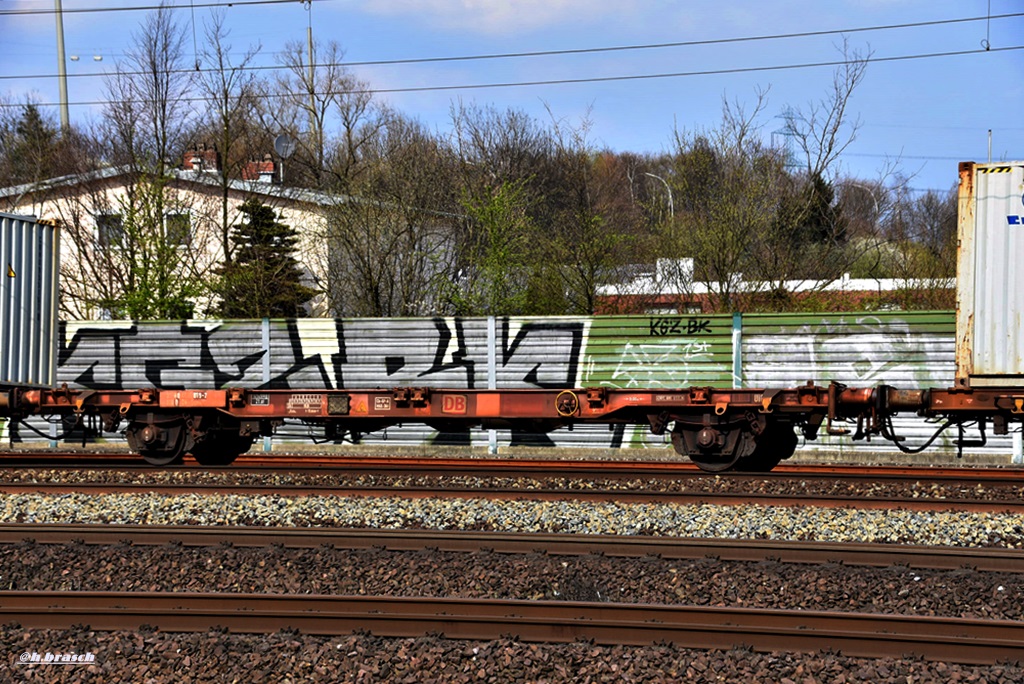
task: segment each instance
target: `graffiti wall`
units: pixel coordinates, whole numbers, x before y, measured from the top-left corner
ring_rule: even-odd
[[[61,325],[57,380],[81,388],[189,387],[352,388],[411,386],[515,389],[597,386],[632,388],[702,385],[768,387],[837,380],[852,385],[946,386],[952,382],[954,363],[954,314],[950,312],[847,315],[637,316],[521,318],[343,319],[147,322],[66,322]],[[524,444],[667,448],[664,437],[650,437],[644,429],[587,426],[541,436],[498,432],[497,446]],[[402,444],[422,444],[436,441],[487,446],[490,435],[480,431],[465,435],[440,435],[422,427],[408,427],[368,438]],[[305,434],[306,426],[291,426],[283,432],[284,439]],[[911,430],[927,432],[915,421]]]
[[[784,315],[745,315],[743,322],[743,370],[745,386],[791,386],[811,380],[822,383],[833,380],[852,386],[887,384],[903,387],[947,387],[952,385],[955,371],[955,320],[952,312],[902,312],[898,314],[858,313],[816,317]],[[932,435],[937,427],[912,416],[897,416],[893,422],[897,433],[906,437],[909,444],[918,444]],[[841,450],[866,448],[845,439],[822,435],[818,444]],[[952,450],[948,433],[941,438],[946,449]],[[1002,440],[996,447],[1009,449],[1009,442]]]

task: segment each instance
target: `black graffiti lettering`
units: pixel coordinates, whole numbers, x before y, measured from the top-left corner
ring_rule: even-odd
[[[454,318],[455,335],[453,335],[446,319],[439,317],[434,317],[433,323],[438,336],[433,360],[431,366],[426,370],[420,373],[417,377],[425,377],[453,370],[461,370],[465,372],[467,388],[471,389],[475,387],[475,362],[471,357],[468,347],[462,318]],[[450,358],[450,362],[444,360]]]
[[[501,346],[500,350],[501,358],[498,374],[499,382],[509,387],[529,387],[558,388],[577,385],[584,334],[583,322],[548,321],[540,320],[514,325],[508,317],[498,321]],[[514,336],[510,333],[514,326],[516,330]]]
[[[683,317],[650,317],[649,322],[649,336],[689,335],[706,334],[712,334],[711,319],[688,318],[684,323]]]
[[[287,319],[286,328],[291,354],[286,370],[280,373],[275,352],[271,350],[271,376],[268,382],[263,383],[260,387],[275,389],[307,388],[340,388],[345,386],[342,369],[347,360],[346,338],[341,319],[335,319],[330,334],[334,336],[325,348],[331,349],[336,341],[337,351],[328,355],[314,350],[312,354],[304,347],[303,338],[296,319]]]
[[[649,319],[649,336],[660,336],[677,335],[682,334],[681,324],[682,318],[673,318],[653,317]]]
[[[698,319],[690,318],[687,325],[687,333],[691,335],[705,333],[710,334],[712,331],[710,325],[710,319],[706,319],[702,320]]]

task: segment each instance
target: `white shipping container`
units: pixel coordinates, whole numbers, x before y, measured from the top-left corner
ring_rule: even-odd
[[[0,320],[0,386],[22,385],[39,386],[53,386],[55,382],[57,354],[57,324],[59,259],[59,230],[57,226],[28,217],[0,213]]]
[[[956,379],[959,386],[986,387],[1020,387],[1024,382],[1024,238],[1024,161],[981,164],[965,162],[960,165],[958,246],[957,327],[957,364]]]

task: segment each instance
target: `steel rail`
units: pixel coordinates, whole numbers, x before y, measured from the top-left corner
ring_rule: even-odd
[[[184,496],[191,495],[230,495],[243,496],[405,498],[413,499],[436,498],[549,501],[576,501],[630,503],[698,504],[729,506],[752,505],[791,507],[853,508],[878,510],[955,511],[998,513],[1024,513],[1024,500],[987,501],[978,499],[885,497],[871,496],[824,496],[812,494],[774,494],[731,492],[654,492],[622,489],[584,490],[580,489],[425,487],[340,487],[320,485],[141,484],[137,483],[74,483],[44,482],[0,483],[0,493],[56,495],[79,493],[91,495],[107,494]]]
[[[567,556],[594,555],[625,558],[655,556],[667,559],[714,558],[725,561],[773,561],[796,564],[841,563],[845,565],[883,567],[901,565],[917,569],[972,569],[985,572],[1024,573],[1024,550],[989,547],[943,547],[915,545],[638,536],[414,530],[199,526],[160,526],[14,523],[0,525],[0,544],[18,544],[30,540],[39,544],[68,544],[161,546],[175,543],[189,548],[229,544],[238,547],[318,548],[325,546],[346,549],[382,549],[392,551],[421,551],[429,549],[451,552],[490,552],[506,554],[542,553]]]
[[[572,475],[679,477],[746,479],[808,478],[823,479],[849,478],[875,481],[944,480],[1024,484],[1024,467],[986,467],[910,466],[890,465],[870,466],[815,464],[780,464],[770,473],[707,473],[689,462],[637,460],[566,460],[555,455],[551,458],[477,458],[473,457],[447,458],[395,456],[321,455],[317,456],[286,454],[271,456],[242,455],[230,468],[193,465],[156,467],[145,463],[138,455],[121,453],[67,452],[32,452],[19,450],[0,452],[0,468],[62,466],[95,469],[129,468],[156,472],[205,470],[226,472],[320,470],[344,472],[445,473],[460,472],[478,474],[530,473],[547,476]]]
[[[218,627],[241,633],[268,633],[291,628],[307,634],[340,635],[363,630],[384,637],[411,637],[439,633],[450,639],[494,640],[511,633],[528,642],[570,642],[583,639],[603,644],[645,645],[667,641],[683,647],[725,649],[744,646],[760,651],[813,652],[828,648],[853,657],[903,657],[911,655],[933,660],[976,664],[1024,658],[1024,622],[855,613],[583,602],[548,602],[515,600],[205,593],[127,592],[0,592],[0,620],[31,629],[59,629],[82,623],[97,631],[138,630],[145,624],[165,632],[196,632]]]

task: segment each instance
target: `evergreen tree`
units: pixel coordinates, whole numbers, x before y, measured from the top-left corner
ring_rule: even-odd
[[[14,184],[38,182],[57,174],[61,145],[56,126],[44,117],[35,103],[29,102],[22,106],[20,118],[4,122],[0,129],[0,174],[4,183]]]
[[[315,291],[301,284],[301,272],[293,253],[298,241],[297,232],[279,220],[273,209],[254,198],[244,203],[240,209],[246,219],[232,230],[231,240],[234,259],[220,270],[221,281],[217,290],[222,300],[218,312],[222,317],[232,318],[296,317],[302,313],[302,305],[316,295]]]

